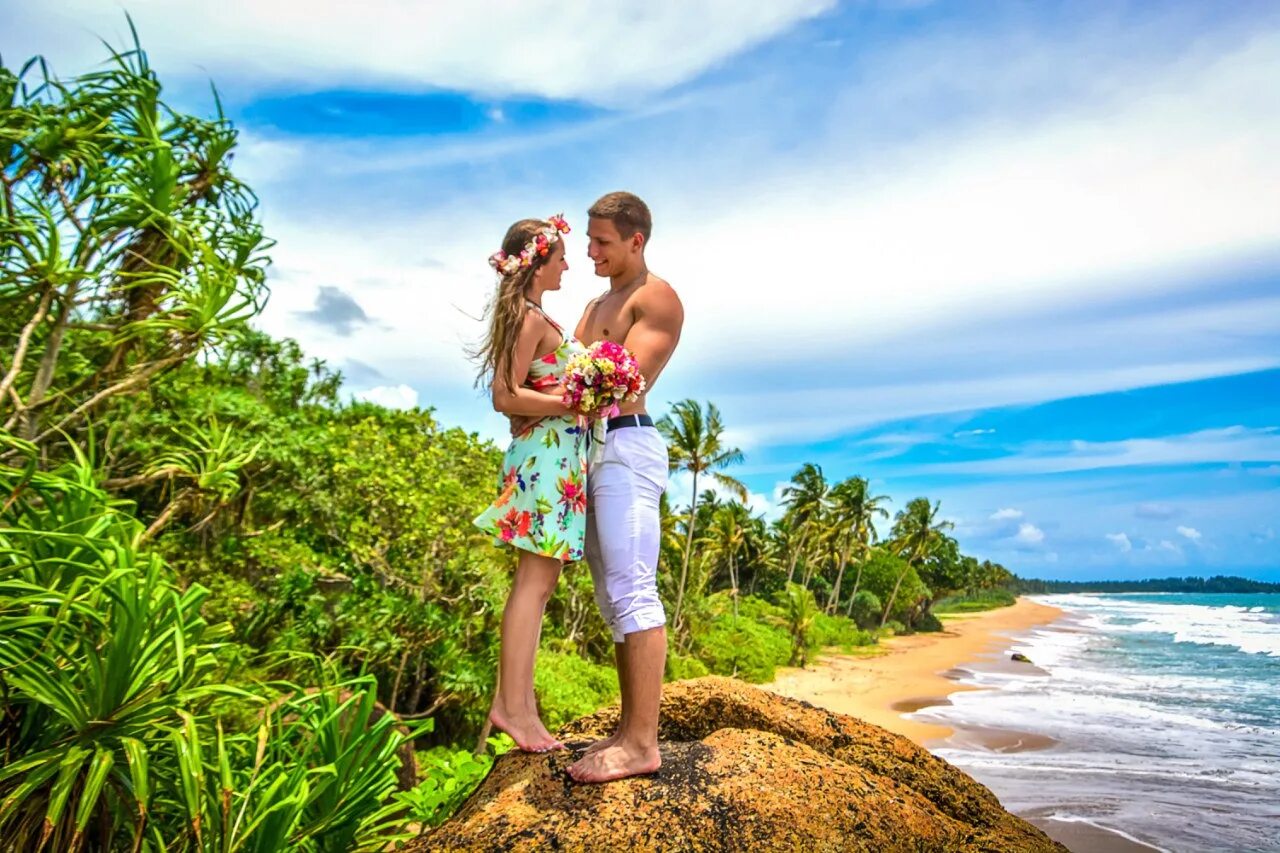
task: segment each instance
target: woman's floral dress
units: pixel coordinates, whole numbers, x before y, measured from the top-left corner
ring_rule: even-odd
[[[582,560],[586,528],[587,430],[576,415],[545,418],[513,440],[504,457],[499,497],[474,520],[475,525],[493,535],[498,542],[566,562]],[[551,389],[562,381],[567,362],[574,355],[585,350],[583,345],[552,321],[562,338],[561,344],[551,353],[533,361],[526,384],[538,390]]]

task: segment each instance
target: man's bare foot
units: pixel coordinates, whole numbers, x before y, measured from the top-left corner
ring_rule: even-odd
[[[656,746],[646,749],[632,746],[620,738],[616,743],[586,755],[570,766],[567,771],[576,781],[584,783],[601,783],[634,776],[653,773],[661,767],[661,758]]]
[[[606,748],[613,746],[620,739],[620,732],[615,731],[613,734],[607,737],[593,742],[585,748],[584,754],[589,755]]]
[[[528,715],[520,716],[506,715],[496,703],[491,709],[488,718],[493,727],[508,734],[515,742],[517,747],[524,752],[541,753],[565,748],[563,744],[550,735],[536,716]]]

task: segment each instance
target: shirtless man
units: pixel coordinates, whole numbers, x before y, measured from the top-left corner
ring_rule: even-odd
[[[666,487],[668,472],[667,447],[646,410],[645,396],[621,407],[621,413],[608,421],[603,458],[591,466],[588,479],[588,515],[585,553],[592,575],[597,604],[612,633],[621,692],[621,720],[614,735],[593,745],[567,771],[578,782],[603,782],[656,771],[661,763],[657,739],[660,696],[667,651],[664,609],[657,592],[656,579],[660,537],[659,499]],[[588,254],[598,276],[610,278],[610,289],[588,305],[576,329],[577,338],[587,344],[606,338],[625,346],[637,359],[651,391],[678,343],[684,316],[680,299],[668,283],[648,271],[643,253],[650,236],[651,214],[642,200],[627,192],[613,192],[602,197],[589,209]]]

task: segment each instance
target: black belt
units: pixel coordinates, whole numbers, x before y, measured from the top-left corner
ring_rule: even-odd
[[[608,420],[606,426],[608,431],[612,431],[619,428],[643,426],[654,427],[654,420],[647,414],[633,414],[615,417]]]

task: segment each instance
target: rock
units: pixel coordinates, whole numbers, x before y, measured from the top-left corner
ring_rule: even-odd
[[[406,850],[687,850],[710,851],[766,850],[945,851],[1067,851],[1028,823],[1005,811],[991,792],[965,774],[902,737],[848,716],[839,715],[727,678],[707,677],[664,686],[660,732],[663,767],[655,774],[602,785],[576,784],[564,770],[575,758],[573,751],[538,755],[510,753],[499,759],[488,777],[453,818],[408,846]],[[556,733],[579,753],[587,743],[612,731],[619,711],[611,707],[578,720]]]
[[[1016,652],[1011,654],[1011,658],[1013,661],[1031,664],[1032,662],[1027,656],[1021,653]]]

